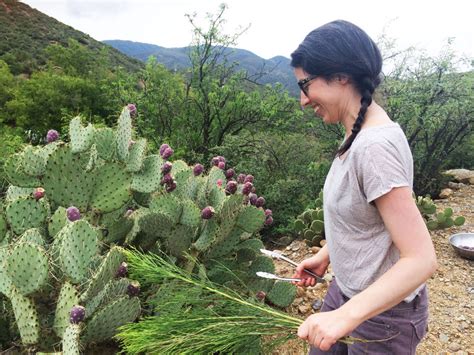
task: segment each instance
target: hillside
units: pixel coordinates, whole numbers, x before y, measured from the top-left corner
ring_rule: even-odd
[[[143,66],[142,62],[126,56],[114,48],[95,40],[89,36],[48,16],[25,4],[15,0],[0,0],[0,59],[8,63],[13,74],[29,74],[45,64],[46,60],[44,50],[48,45],[56,43],[67,46],[69,39],[74,39],[96,52],[107,47],[110,61],[112,67],[119,65],[132,72]]]
[[[262,71],[267,73],[257,81],[263,84],[280,82],[294,95],[299,94],[299,90],[295,82],[289,58],[279,56],[266,60],[247,50],[235,48],[228,48],[228,61],[240,63],[238,69],[247,71],[251,75]],[[103,42],[108,44],[125,54],[129,56],[143,61],[147,60],[149,56],[155,56],[157,60],[171,70],[180,70],[190,66],[189,53],[191,47],[171,48],[167,48],[156,45],[131,41],[117,40],[107,40]]]

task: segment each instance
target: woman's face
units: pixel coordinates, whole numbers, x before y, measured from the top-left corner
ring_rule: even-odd
[[[304,91],[300,91],[300,102],[301,106],[306,107],[310,106],[314,109],[314,114],[322,119],[325,124],[334,124],[340,122],[346,108],[346,100],[347,96],[346,89],[347,80],[337,80],[335,79],[328,82],[323,77],[317,77],[305,83],[303,87]],[[295,68],[294,73],[298,81],[304,80],[310,76],[301,68]]]

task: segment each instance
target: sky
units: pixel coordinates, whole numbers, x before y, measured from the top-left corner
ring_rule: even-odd
[[[216,13],[221,3],[226,3],[228,7],[224,14],[226,21],[223,33],[232,34],[240,27],[251,26],[238,39],[236,47],[248,50],[266,59],[279,55],[289,57],[291,53],[311,30],[325,23],[338,19],[348,20],[360,26],[375,40],[384,33],[396,41],[397,48],[402,49],[412,46],[425,50],[432,55],[439,54],[449,38],[454,38],[453,47],[459,54],[474,57],[474,30],[472,24],[472,0],[453,0],[449,1],[431,0],[328,0],[324,1],[310,0],[163,0],[20,0],[24,3],[76,29],[86,33],[98,41],[116,39],[154,44],[165,47],[184,47],[192,42],[192,27],[185,15],[197,13],[197,23],[205,28],[205,13]]]

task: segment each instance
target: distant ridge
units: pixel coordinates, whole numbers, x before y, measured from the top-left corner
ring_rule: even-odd
[[[236,48],[229,48],[229,55],[228,60],[239,63],[239,69],[246,70],[250,75],[260,72],[263,68],[265,72],[270,71],[268,74],[264,76],[258,81],[263,84],[274,84],[278,82],[282,83],[292,95],[298,95],[299,91],[294,78],[292,69],[290,65],[290,59],[283,56],[277,56],[270,59],[264,59],[247,50]],[[172,48],[167,48],[152,44],[121,40],[105,40],[103,42],[115,48],[126,55],[140,60],[145,61],[151,56],[156,57],[158,62],[161,63],[171,70],[179,70],[190,66],[189,53],[190,47]]]

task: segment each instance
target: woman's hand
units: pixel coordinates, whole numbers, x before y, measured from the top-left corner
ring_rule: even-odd
[[[307,287],[310,286],[314,286],[316,283],[316,279],[304,271],[304,269],[307,269],[318,275],[322,276],[325,274],[329,264],[329,256],[327,250],[325,246],[314,256],[303,261],[297,266],[295,274],[294,273],[293,278],[300,278],[303,280],[294,284]]]
[[[339,309],[338,310],[317,313],[310,316],[301,324],[298,330],[298,337],[309,342],[313,346],[322,350],[326,351],[341,338],[347,335],[359,325],[360,323],[354,321],[349,318],[348,315]]]

